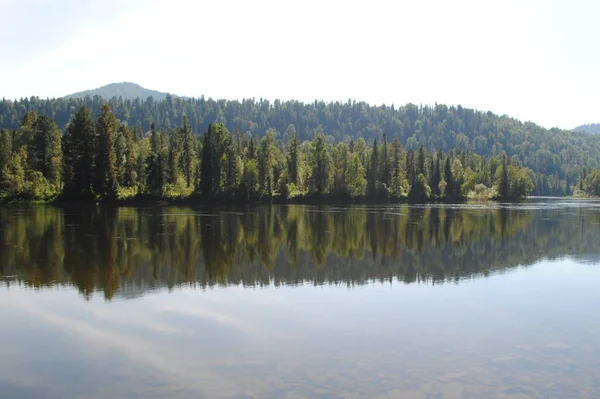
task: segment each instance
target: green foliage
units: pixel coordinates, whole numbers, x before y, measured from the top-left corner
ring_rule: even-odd
[[[345,172],[346,180],[346,185],[348,193],[351,197],[358,197],[364,195],[367,183],[365,176],[365,171],[363,166],[359,158],[358,154],[354,153],[350,155],[350,158]]]
[[[9,198],[22,196],[25,192],[26,178],[27,151],[25,145],[17,151],[13,153],[9,159],[3,166],[0,172],[0,186],[3,197],[9,197]]]
[[[272,128],[259,140],[253,135],[243,135],[238,129],[233,136],[222,122],[211,124],[200,140],[187,117],[182,118],[180,127],[172,129],[170,120],[163,120],[163,130],[152,123],[148,132],[119,123],[109,104],[104,104],[95,124],[88,109],[81,107],[68,125],[64,140],[60,131],[51,119],[31,112],[24,115],[21,127],[15,132],[1,131],[0,139],[1,196],[46,199],[63,193],[73,198],[88,198],[103,197],[125,199],[138,195],[148,195],[165,198],[184,198],[200,194],[206,199],[234,198],[247,200],[278,197],[283,198],[316,195],[355,198],[366,195],[378,200],[407,198],[418,200],[439,199],[488,198],[492,194],[501,198],[519,198],[531,192],[533,174],[516,160],[500,155],[489,158],[482,157],[469,150],[429,151],[422,145],[406,152],[396,136],[389,146],[385,136],[379,146],[377,137],[369,149],[362,137],[356,140],[346,137],[344,141],[333,145],[333,138],[317,127],[313,140],[300,142],[294,126],[288,126],[282,138],[279,132]],[[420,129],[425,129],[426,124],[418,123]],[[442,161],[445,166],[442,180]]]
[[[533,190],[533,182],[530,175],[529,170],[517,166],[508,160],[503,159],[502,167],[496,171],[496,184],[498,188],[498,199],[507,200],[523,198]]]
[[[62,133],[51,118],[44,116],[39,116],[33,124],[33,141],[30,146],[30,157],[29,161],[32,169],[36,171],[40,171],[45,179],[54,186],[54,191],[59,191],[61,184],[62,152],[61,145]]]
[[[325,142],[325,136],[320,132],[315,138],[312,143],[310,162],[312,171],[311,180],[311,187],[313,192],[319,194],[328,194],[331,188],[333,181],[333,162],[327,145]]]
[[[577,195],[581,196],[585,196],[600,197],[600,170],[595,169],[581,178],[579,185],[578,183],[579,188],[576,193]]]
[[[96,192],[101,196],[111,196],[116,195],[118,186],[115,144],[118,126],[117,121],[109,105],[105,104],[102,108],[102,112],[96,124],[96,129],[98,136],[98,146],[96,158],[96,168],[95,172],[96,184]]]
[[[424,201],[428,200],[431,196],[431,188],[427,183],[427,179],[423,173],[419,173],[415,181],[411,186],[408,196],[409,199],[419,201]]]
[[[242,191],[245,192],[247,199],[253,198],[257,196],[258,192],[259,171],[258,164],[256,159],[248,159],[244,165],[242,182],[243,184]],[[293,191],[292,189],[288,189],[289,193]]]
[[[90,196],[94,193],[94,176],[93,174],[95,167],[98,139],[96,134],[95,125],[89,111],[86,107],[81,107],[69,124],[63,142],[64,164],[65,191],[74,193],[75,195]]]

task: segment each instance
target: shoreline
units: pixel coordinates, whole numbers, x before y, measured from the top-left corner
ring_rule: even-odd
[[[407,197],[395,198],[369,197],[365,196],[353,198],[345,196],[325,196],[315,195],[286,198],[278,197],[249,199],[236,197],[207,198],[196,196],[181,198],[166,198],[147,195],[139,195],[128,199],[108,198],[90,199],[58,197],[54,199],[45,201],[21,199],[0,200],[0,206],[13,205],[53,205],[57,206],[80,205],[144,206],[181,206],[198,205],[211,206],[226,205],[230,206],[263,205],[375,205],[402,204],[461,204],[469,202],[481,203],[522,202],[528,198],[511,198],[507,199],[487,198],[459,198],[413,199]]]

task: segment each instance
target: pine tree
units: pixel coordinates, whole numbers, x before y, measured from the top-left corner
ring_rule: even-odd
[[[62,140],[62,133],[58,128],[53,120],[46,116],[39,116],[33,125],[34,135],[31,154],[30,164],[33,170],[40,171],[45,179],[54,186],[56,190],[61,190],[62,148],[61,142]]]
[[[506,199],[510,198],[510,189],[509,185],[508,168],[509,167],[506,155],[502,159],[502,171],[501,178],[499,186],[499,194],[502,199]]]
[[[163,190],[167,180],[166,172],[167,174],[168,153],[166,146],[166,136],[161,132],[156,131],[154,122],[151,124],[150,139],[150,155],[147,161],[147,185],[149,190],[153,195],[160,196],[163,194]]]
[[[426,151],[423,145],[421,145],[418,152],[417,161],[417,167],[416,174],[422,174],[427,177],[426,162]]]
[[[201,164],[202,168],[201,173],[201,192],[203,196],[208,197],[213,196],[213,155],[214,147],[212,135],[212,125],[208,125],[208,130],[205,135],[204,140],[202,151],[202,160]]]
[[[259,188],[259,190],[262,196],[270,197],[273,195],[274,183],[274,165],[275,161],[274,154],[274,149],[275,145],[274,140],[274,131],[268,131],[266,135],[261,139],[260,146],[258,153]]]
[[[413,185],[416,180],[417,172],[415,164],[415,154],[414,150],[409,150],[407,154],[405,167],[406,175],[409,185]]]
[[[450,157],[449,155],[446,159],[445,170],[446,194],[446,198],[451,198],[455,197],[456,190],[455,186],[455,182],[453,176],[451,166],[451,162]]]
[[[378,153],[379,152],[377,143],[377,139],[375,137],[371,156],[370,167],[369,171],[368,192],[369,196],[376,196],[379,166]]]
[[[288,162],[287,167],[289,182],[296,185],[298,184],[298,168],[299,164],[298,151],[298,138],[296,133],[294,133],[289,147],[287,160]]]
[[[256,144],[254,136],[250,139],[250,140],[247,152],[247,158],[248,160],[252,160],[252,159],[256,160],[257,158]]]
[[[98,144],[95,175],[96,185],[96,192],[103,196],[110,196],[116,194],[118,185],[117,180],[115,144],[115,138],[117,131],[117,121],[108,104],[104,104],[101,109],[102,112],[96,123],[96,129],[98,136]]]
[[[95,125],[88,108],[83,105],[75,115],[69,124],[67,130],[63,143],[65,181],[67,186],[73,193],[87,197],[93,195],[94,191],[94,171],[96,162],[96,158],[98,139]]]
[[[441,179],[440,161],[439,157],[436,157],[435,163],[432,157],[432,169],[430,182],[430,186],[432,195],[436,196],[440,196],[440,191],[439,186]]]
[[[333,181],[333,170],[332,160],[325,141],[325,137],[322,133],[318,133],[312,143],[311,154],[312,180],[312,186],[315,193],[322,194],[328,194]]]
[[[388,152],[386,136],[387,135],[383,134],[382,156],[380,161],[381,165],[381,182],[389,187],[391,183],[391,177]]]
[[[194,138],[186,116],[183,117],[182,125],[179,130],[179,136],[181,141],[182,147],[181,161],[182,167],[185,177],[187,187],[190,187],[193,181],[193,172],[196,161],[196,152],[194,148]]]

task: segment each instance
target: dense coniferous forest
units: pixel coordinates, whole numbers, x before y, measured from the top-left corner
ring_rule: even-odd
[[[491,191],[498,179],[489,175],[506,156],[506,164],[526,168],[533,187],[524,192],[539,195],[569,195],[585,170],[600,167],[600,136],[543,127],[490,113],[438,104],[431,106],[375,106],[350,100],[344,103],[249,100],[235,101],[183,98],[166,95],[165,100],[113,97],[106,102],[101,96],[77,98],[0,100],[0,126],[3,130],[0,161],[11,166],[16,174],[23,173],[43,191],[52,192],[34,171],[39,171],[49,184],[58,183],[53,194],[70,189],[74,179],[99,179],[69,163],[69,140],[88,140],[70,137],[82,107],[87,107],[89,116],[79,122],[89,124],[90,137],[98,136],[99,164],[95,165],[95,155],[88,152],[85,159],[76,154],[75,162],[101,168],[112,173],[113,162],[118,170],[104,183],[95,180],[93,188],[78,188],[86,194],[101,195],[119,189],[121,195],[144,192],[169,196],[197,193],[210,189],[213,195],[223,191],[233,195],[235,185],[244,186],[236,193],[250,195],[338,193],[347,180],[338,170],[328,171],[329,163],[339,170],[341,159],[356,184],[344,190],[351,196],[387,191],[391,195],[428,193],[412,185],[423,174],[434,197],[438,195],[439,187],[432,187],[432,178],[438,182],[437,160],[440,160],[440,181],[444,180],[445,160],[451,158],[451,170],[455,159],[461,162],[462,169],[456,172],[479,174],[479,169],[491,163],[487,178],[479,175],[473,185],[453,191],[454,196],[475,195],[474,185],[485,184],[487,191],[480,196],[500,195]],[[202,175],[212,173],[211,168],[201,168],[202,158],[218,156],[216,173],[224,172],[219,162],[229,162],[226,178],[216,177],[217,181],[200,183]],[[65,169],[57,173],[58,147],[44,152],[46,159],[43,171],[39,158],[42,145],[56,143],[61,138]],[[412,150],[415,159],[422,152],[426,153],[425,165],[414,174],[406,168]],[[211,125],[211,139],[223,140],[204,154],[203,144]],[[34,145],[33,119],[43,118],[47,126],[47,133],[40,133],[43,123],[38,123],[38,139]],[[111,117],[101,125],[97,122],[105,114],[104,104],[109,106]],[[36,166],[23,171],[8,159]],[[4,196],[24,191],[22,187],[11,191],[5,181]],[[398,168],[408,180],[408,185],[402,178],[392,179]],[[324,161],[315,166],[309,163],[321,156]],[[457,176],[459,181],[468,182],[472,176]],[[288,165],[290,155],[300,168]],[[186,184],[185,191],[178,179],[180,173]],[[362,191],[363,180],[357,177],[364,174],[367,183]],[[106,155],[111,159],[114,148],[114,160],[104,164]],[[371,156],[373,147],[377,148],[375,159]],[[253,178],[261,188],[253,189]],[[35,198],[48,197],[34,192]],[[52,161],[54,177],[49,176]],[[312,143],[320,147],[311,152]],[[399,158],[394,157],[399,143]],[[374,165],[381,169],[373,174]],[[400,167],[390,165],[398,160]],[[174,167],[183,168],[173,174]],[[312,181],[320,175],[321,181]]]
[[[362,137],[331,143],[323,132],[319,132],[310,140],[301,141],[293,125],[288,126],[284,140],[275,129],[269,128],[263,136],[242,133],[238,130],[232,135],[223,123],[209,124],[201,135],[196,134],[186,115],[178,127],[160,130],[151,122],[149,132],[119,122],[109,104],[104,103],[96,120],[85,106],[81,107],[66,126],[64,134],[54,120],[31,111],[25,113],[18,129],[2,131],[0,138],[0,195],[9,199],[47,200],[61,196],[68,199],[128,199],[143,196],[166,199],[197,197],[207,200],[228,199],[242,201],[262,199],[320,198],[418,200],[481,198],[516,199],[523,197],[533,190],[532,173],[503,152],[488,158],[467,149],[455,149],[448,152],[427,149],[424,145],[407,150],[396,137],[389,143],[384,132],[380,140],[375,136],[372,145]]]

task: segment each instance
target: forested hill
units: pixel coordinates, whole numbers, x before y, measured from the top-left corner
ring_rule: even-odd
[[[96,89],[83,91],[65,96],[67,98],[84,98],[88,96],[92,97],[96,96],[100,96],[104,98],[120,97],[123,99],[128,99],[133,100],[137,98],[145,99],[152,96],[155,100],[160,101],[165,100],[168,93],[161,92],[154,90],[147,89],[137,84],[129,82],[122,82],[120,83],[112,83]]]
[[[600,123],[594,123],[592,124],[587,124],[579,126],[574,129],[575,131],[587,133],[592,134],[600,134]]]
[[[600,136],[557,129],[545,129],[533,123],[524,122],[508,117],[461,107],[438,104],[431,106],[406,105],[398,107],[382,105],[375,106],[355,101],[326,103],[321,101],[306,103],[295,101],[274,101],[247,99],[240,101],[216,100],[204,98],[182,98],[166,95],[164,102],[149,97],[132,99],[113,97],[108,101],[117,118],[140,132],[147,132],[154,121],[158,129],[167,131],[181,124],[183,114],[187,116],[193,132],[204,133],[210,123],[221,122],[232,132],[262,136],[270,129],[275,129],[278,141],[287,142],[292,132],[296,130],[301,141],[312,139],[319,132],[323,132],[331,143],[361,136],[369,142],[384,135],[391,141],[396,136],[407,149],[418,149],[422,143],[427,149],[445,150],[466,149],[488,157],[500,154],[504,151],[514,159],[535,172],[545,174],[536,177],[536,187],[558,187],[565,184],[567,176],[572,183],[578,180],[582,169],[600,167]],[[45,100],[36,98],[0,101],[0,128],[16,129],[27,111],[34,110],[40,115],[51,116],[62,130],[83,104],[90,109],[94,118],[100,115],[100,108],[104,100],[99,96],[81,98],[62,98]]]

